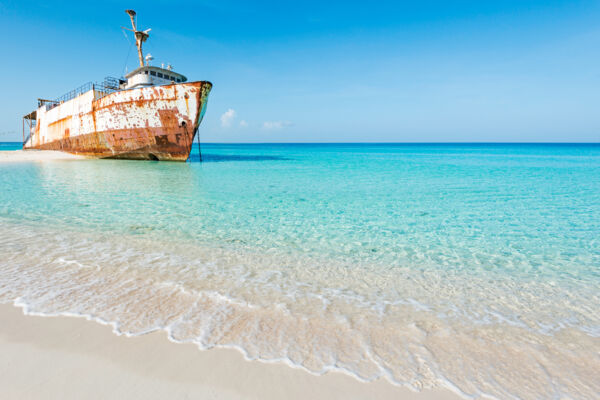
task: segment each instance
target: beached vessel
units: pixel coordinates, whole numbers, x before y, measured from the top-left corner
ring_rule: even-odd
[[[166,68],[150,65],[151,55],[143,56],[142,45],[148,38],[150,29],[141,31],[136,28],[135,11],[126,10],[130,17],[136,41],[140,66],[120,79],[107,77],[102,83],[88,83],[55,100],[38,99],[38,108],[23,117],[23,149],[56,150],[97,158],[111,158],[183,161],[188,159],[193,141],[206,110],[207,100],[212,84],[207,81],[188,82],[184,75],[174,72],[169,64]]]

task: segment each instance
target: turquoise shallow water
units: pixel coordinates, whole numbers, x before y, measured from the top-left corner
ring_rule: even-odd
[[[599,369],[600,344],[600,145],[432,144],[203,145],[204,163],[198,163],[196,147],[187,164],[104,160],[0,163],[0,251],[9,257],[0,263],[0,299],[17,302],[33,313],[83,315],[114,324],[116,332],[134,334],[165,328],[174,340],[197,342],[200,347],[234,346],[251,358],[283,361],[318,373],[337,368],[367,381],[381,377],[416,388],[442,385],[464,394],[531,398],[553,396],[593,398],[600,389],[592,371]],[[508,370],[522,367],[524,379]]]

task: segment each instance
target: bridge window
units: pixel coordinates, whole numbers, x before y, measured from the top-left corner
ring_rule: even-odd
[[[156,72],[154,71],[150,71],[151,76],[156,76]]]
[[[163,74],[159,72],[158,74],[157,72],[157,76],[160,78],[163,78]]]

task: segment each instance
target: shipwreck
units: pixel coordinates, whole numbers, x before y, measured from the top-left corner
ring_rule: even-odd
[[[133,29],[123,28],[134,32],[140,66],[119,79],[108,77],[101,83],[88,83],[54,100],[38,99],[38,108],[23,117],[23,149],[56,150],[96,158],[184,161],[188,159],[194,139],[206,110],[207,101],[212,85],[209,81],[197,81],[189,82],[185,76],[174,71],[170,65],[159,67],[151,65],[152,55],[143,55],[142,44],[148,39],[150,28],[143,31],[137,30],[135,10],[127,10]]]

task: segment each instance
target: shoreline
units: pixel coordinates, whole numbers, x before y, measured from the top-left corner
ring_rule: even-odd
[[[0,351],[3,355],[0,365],[0,390],[4,397],[29,399],[42,398],[76,399],[81,398],[189,398],[250,399],[372,399],[460,399],[458,395],[446,389],[427,390],[415,392],[407,388],[396,386],[382,379],[365,384],[346,374],[332,371],[320,376],[282,364],[247,361],[238,350],[218,348],[202,351],[193,344],[180,344],[169,341],[163,330],[136,337],[118,336],[112,332],[111,327],[80,318],[62,316],[46,317],[24,314],[22,309],[14,305],[0,303],[0,318],[3,322],[0,331]]]
[[[287,398],[309,393],[316,398],[357,397],[423,397],[410,391],[445,390],[464,398],[596,398],[600,390],[598,378],[600,330],[597,265],[600,261],[594,234],[600,227],[594,216],[600,212],[600,184],[592,172],[600,167],[600,150],[491,149],[476,151],[466,146],[446,151],[335,148],[305,152],[291,147],[257,150],[224,146],[207,151],[216,162],[197,167],[134,162],[61,161],[2,163],[0,263],[0,303],[21,306],[29,321],[44,317],[34,328],[12,329],[10,319],[4,323],[18,345],[27,330],[42,331],[42,337],[31,339],[8,361],[15,365],[26,355],[19,378],[31,386],[29,375],[43,365],[47,352],[31,354],[57,325],[65,338],[89,325],[80,345],[103,348],[83,354],[86,360],[61,380],[69,386],[92,375],[124,390],[132,383],[151,392],[168,385],[176,395],[203,398],[214,392],[222,397]],[[68,357],[77,350],[68,339],[47,359],[63,370],[75,362]],[[148,342],[139,352],[161,353],[153,357],[121,358]],[[259,371],[246,388],[236,382],[251,373],[247,369]],[[44,371],[44,385],[60,379]],[[408,389],[392,396],[390,385]],[[141,397],[119,391],[114,397]],[[281,395],[264,394],[265,386]],[[164,361],[172,367],[155,370]]]

